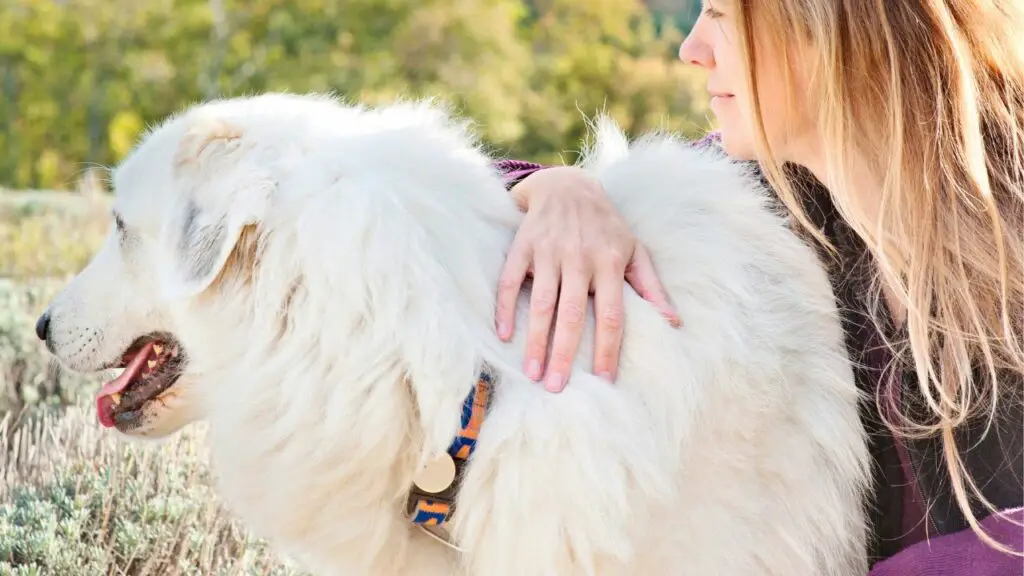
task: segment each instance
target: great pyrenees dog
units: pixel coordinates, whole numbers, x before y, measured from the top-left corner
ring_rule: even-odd
[[[509,344],[498,340],[493,323],[499,272],[522,217],[470,125],[430,101],[406,101],[371,109],[316,95],[268,94],[196,104],[150,131],[112,174],[115,193],[112,230],[99,252],[51,303],[36,329],[65,368],[81,372],[125,368],[96,395],[99,422],[130,437],[160,438],[202,419],[207,422],[218,492],[249,528],[318,575],[621,575],[846,576],[866,573],[865,501],[870,463],[856,389],[831,288],[815,251],[795,235],[750,171],[713,148],[700,148],[663,134],[630,141],[607,119],[600,122],[581,164],[594,173],[650,254],[684,325],[676,329],[625,283],[625,333],[617,381],[609,384],[590,373],[594,315],[589,312],[576,368],[564,393],[551,394],[523,374],[524,330]],[[518,302],[518,326],[527,326],[529,285]]]

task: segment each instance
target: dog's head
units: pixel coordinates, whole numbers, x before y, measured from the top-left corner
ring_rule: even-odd
[[[51,303],[38,327],[52,353],[69,369],[87,372],[124,366],[124,373],[98,393],[97,406],[101,422],[131,436],[162,437],[197,419],[241,416],[245,410],[273,422],[289,411],[308,426],[319,422],[325,406],[367,415],[366,397],[401,399],[400,405],[422,424],[425,450],[444,450],[457,427],[461,404],[476,377],[484,349],[499,346],[492,327],[496,285],[502,259],[520,215],[481,155],[435,111],[420,105],[366,112],[319,99],[263,96],[194,108],[152,130],[114,172],[113,226],[100,251]],[[214,411],[218,405],[241,402],[239,410]],[[381,422],[399,418],[381,409]],[[355,422],[356,416],[331,421]]]
[[[200,332],[186,328],[203,306],[203,297],[229,283],[245,282],[246,260],[254,249],[248,241],[249,231],[261,216],[274,185],[254,160],[261,153],[232,126],[220,120],[193,116],[172,119],[149,135],[111,175],[115,191],[111,231],[91,261],[55,298],[37,324],[37,331],[55,357],[70,370],[85,372],[124,368],[122,374],[105,386],[96,399],[100,423],[133,436],[162,437],[203,416],[195,392],[201,366],[211,361],[202,357],[203,342],[221,338],[239,338],[236,327],[210,319]]]

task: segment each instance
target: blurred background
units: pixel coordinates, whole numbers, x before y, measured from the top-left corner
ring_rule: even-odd
[[[118,163],[147,128],[196,101],[270,91],[333,92],[347,100],[374,103],[398,97],[433,96],[447,100],[476,123],[489,148],[504,156],[543,162],[574,162],[587,119],[604,111],[631,133],[662,127],[694,137],[710,129],[703,73],[677,60],[678,46],[700,11],[700,0],[0,0],[0,399],[0,574],[286,574],[285,563],[235,525],[209,493],[200,429],[159,447],[129,445],[98,430],[89,403],[98,381],[59,373],[31,332],[34,321],[54,292],[88,261],[110,226],[106,167]]]
[[[331,91],[351,99],[374,103],[401,95],[438,95],[450,100],[479,123],[489,144],[518,157],[550,162],[563,151],[577,148],[584,116],[606,109],[631,132],[665,124],[691,133],[705,125],[705,98],[699,72],[675,59],[679,43],[700,8],[698,0],[388,0],[3,0],[0,12],[0,122],[0,184],[13,189],[69,189],[88,165],[113,165],[129,150],[144,127],[191,103],[212,98],[268,91]]]

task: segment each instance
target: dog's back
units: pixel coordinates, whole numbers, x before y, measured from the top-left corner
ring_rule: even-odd
[[[273,272],[273,291],[253,282],[264,304],[287,298],[290,317],[287,347],[253,342],[252,358],[266,364],[265,386],[288,386],[289,397],[266,395],[276,403],[238,408],[282,413],[272,430],[231,430],[246,419],[237,413],[211,416],[225,490],[243,515],[264,532],[331,573],[352,573],[356,564],[373,573],[450,574],[463,567],[471,574],[542,574],[846,575],[866,572],[863,502],[868,457],[856,410],[858,400],[830,287],[813,251],[790,232],[752,176],[714,150],[701,150],[663,137],[629,147],[606,125],[587,163],[651,256],[684,325],[676,330],[625,284],[625,334],[617,383],[610,385],[589,374],[594,318],[589,314],[575,370],[563,394],[549,394],[522,374],[524,331],[506,345],[493,334],[493,311],[500,268],[521,217],[485,158],[461,127],[429,108],[410,106],[391,114],[368,111],[352,116],[360,129],[330,128],[296,162],[279,188],[281,205],[269,223],[260,265]],[[454,554],[394,516],[418,463],[445,449],[456,431],[461,403],[484,364],[497,373],[495,396],[460,488],[451,534],[465,554]],[[360,418],[388,428],[396,453],[360,449],[352,438],[315,450],[316,458],[287,460],[288,469],[254,478],[254,470],[287,452],[288,435],[325,439]],[[371,522],[373,536],[346,544],[337,523],[356,523],[375,506],[389,519]],[[315,408],[333,415],[293,431],[280,431],[290,414]],[[305,510],[303,529],[288,533],[274,527],[284,510]],[[304,345],[321,348],[297,366],[273,358],[298,352]],[[237,446],[274,445],[244,462]],[[517,326],[527,326],[528,287],[520,298]],[[374,496],[367,483],[371,470],[386,475]],[[364,490],[324,484],[328,473]],[[236,386],[255,386],[248,371]],[[226,383],[224,395],[239,393]]]
[[[599,128],[596,148],[581,162],[600,179],[609,196],[651,254],[660,277],[685,325],[676,330],[626,285],[625,337],[617,382],[610,386],[590,374],[594,321],[589,313],[575,372],[565,393],[554,396],[527,382],[518,371],[503,374],[505,381],[463,491],[462,520],[456,522],[458,541],[467,542],[481,574],[501,565],[507,574],[569,574],[592,568],[599,574],[856,574],[866,572],[863,496],[867,475],[867,450],[857,412],[858,399],[830,286],[812,250],[787,229],[785,220],[771,211],[768,196],[748,170],[713,149],[702,150],[668,138],[651,137],[630,147],[607,122]],[[526,331],[522,331],[503,356],[509,368],[521,366]],[[529,298],[526,290],[519,301],[517,326],[526,326]]]

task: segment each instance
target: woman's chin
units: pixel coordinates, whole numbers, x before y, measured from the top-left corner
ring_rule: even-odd
[[[755,160],[757,156],[754,147],[748,138],[738,137],[733,131],[723,128],[720,131],[722,148],[727,155],[737,160],[748,161]]]

